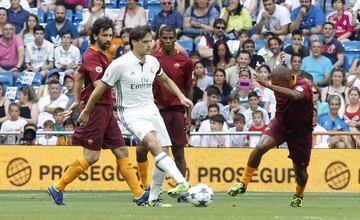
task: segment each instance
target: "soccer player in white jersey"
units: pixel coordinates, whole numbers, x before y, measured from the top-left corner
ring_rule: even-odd
[[[115,87],[116,91],[117,105],[120,120],[134,136],[142,142],[143,147],[149,150],[155,158],[155,163],[150,190],[149,202],[149,206],[169,207],[172,205],[161,202],[158,197],[166,172],[178,183],[176,187],[168,191],[169,196],[176,197],[187,192],[189,185],[176,166],[174,161],[161,149],[163,147],[172,145],[163,120],[154,102],[152,87],[154,79],[159,80],[165,88],[180,99],[181,103],[187,107],[191,107],[192,103],[179,89],[173,81],[163,72],[158,61],[155,57],[147,54],[150,52],[152,38],[150,26],[137,26],[131,30],[129,39],[131,51],[112,62],[107,69],[103,77],[91,95],[84,109],[81,113],[78,120],[80,125],[84,125],[88,122],[90,114],[96,102],[109,87]]]

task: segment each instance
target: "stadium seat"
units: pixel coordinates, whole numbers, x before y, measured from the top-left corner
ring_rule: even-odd
[[[150,12],[153,12],[154,16],[159,13],[162,9],[161,10],[160,2],[147,2],[146,7],[146,9],[148,9],[150,14]]]
[[[49,10],[47,16],[47,18],[46,22],[49,22],[54,20],[55,19],[55,15],[53,10]]]
[[[3,95],[4,93],[5,92],[7,87],[9,86],[13,86],[13,73],[11,72],[3,72],[1,73],[0,74],[0,81],[3,85]]]
[[[24,81],[24,77],[26,76],[26,72],[20,72],[17,77],[17,79],[15,83],[15,86],[19,88],[23,86],[24,85],[29,85],[29,83]],[[36,72],[33,79],[32,78],[31,86],[36,87],[38,87],[42,85],[42,77],[40,73],[38,72]]]
[[[89,45],[89,40],[87,39],[85,40],[84,40],[80,46],[80,52],[81,56],[82,56],[84,52],[85,52]]]
[[[191,40],[177,40],[177,43],[181,45],[187,52],[189,54],[193,51],[194,47],[193,41]]]
[[[82,21],[83,17],[83,10],[76,10],[74,20],[73,19],[74,23],[80,23]]]
[[[73,11],[70,9],[66,9],[66,19],[70,21],[71,23],[73,20]]]
[[[118,4],[117,5],[117,0],[106,0],[108,1],[104,1],[106,2],[105,5],[106,8],[117,8]]]
[[[352,64],[355,59],[360,58],[360,50],[358,51],[345,51],[344,56],[344,60],[343,67],[345,70],[349,70]]]
[[[288,45],[292,45],[292,40],[290,39],[285,39],[283,42],[283,48],[287,47]]]
[[[257,52],[262,48],[265,46],[265,41],[261,39],[257,39],[255,42],[255,52]]]
[[[39,23],[45,23],[45,13],[44,12],[40,7],[37,11],[37,15]]]
[[[346,51],[359,51],[360,53],[360,41],[346,41],[342,43],[345,50]]]
[[[118,4],[118,8],[121,8],[126,6],[126,0],[119,0]]]

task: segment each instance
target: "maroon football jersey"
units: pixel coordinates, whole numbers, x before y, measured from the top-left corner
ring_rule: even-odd
[[[308,83],[301,79],[302,78],[295,77],[295,81],[294,85],[292,89],[303,94],[299,100],[293,101],[275,92],[276,104],[276,111],[275,118],[284,128],[287,132],[292,133],[301,133],[308,132],[313,130],[312,122],[314,105],[313,104],[313,95],[311,87]]]
[[[78,70],[79,73],[83,75],[84,79],[84,87],[81,92],[81,99],[86,103],[94,89],[93,83],[97,80],[101,80],[104,73],[109,64],[109,62],[105,54],[93,47],[89,47],[85,52],[83,58],[82,63]],[[112,106],[111,87],[104,92],[104,93],[98,101],[97,104],[111,104]]]
[[[150,54],[157,58],[163,71],[170,77],[179,88],[184,95],[189,90],[192,84],[192,80],[193,64],[191,60],[187,55],[183,53],[178,51],[174,54],[170,56],[164,56],[160,51],[156,51]],[[159,81],[154,81],[153,90],[154,97],[155,99],[155,103],[160,110],[169,109],[179,110],[184,111],[185,107],[183,106],[178,98],[170,93]]]

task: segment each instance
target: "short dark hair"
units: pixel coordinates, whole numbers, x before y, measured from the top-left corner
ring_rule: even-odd
[[[229,103],[234,100],[238,100],[240,103],[240,97],[238,93],[234,92],[230,94],[229,95],[227,99],[228,103]]]
[[[209,98],[211,96],[214,95],[220,96],[221,92],[216,86],[210,85],[212,86],[208,86],[206,89],[206,91]]]
[[[248,39],[244,41],[242,45],[243,49],[244,48],[246,44],[253,44],[251,45],[255,46],[255,43],[252,39]]]
[[[47,120],[43,123],[43,127],[50,125],[53,127],[54,127],[54,122],[51,120]]]
[[[48,84],[49,85],[56,84],[60,85],[60,83],[58,79],[53,79],[49,81]]]
[[[254,117],[256,115],[261,115],[262,118],[264,118],[263,112],[259,110],[255,110],[254,112],[253,110],[252,117]]]
[[[15,107],[18,108],[19,112],[20,110],[20,105],[18,103],[12,102],[9,104],[8,111],[9,109],[9,112],[11,107]]]
[[[62,113],[66,110],[64,108],[59,107],[55,108],[55,109],[53,113],[55,114],[60,113]]]
[[[218,105],[216,104],[210,104],[207,109],[208,109],[209,112],[210,108],[216,108],[220,113],[220,109]]]
[[[63,127],[67,126],[68,125],[73,125],[71,126],[75,127],[75,123],[74,122],[71,118],[67,118],[67,119],[63,121]]]
[[[236,57],[237,59],[240,55],[241,54],[248,54],[250,59],[251,55],[249,51],[247,50],[239,50],[237,53]]]
[[[66,30],[65,31],[61,33],[61,39],[64,35],[68,34],[72,37],[70,38],[73,38],[73,36],[72,32],[68,29]]]
[[[301,30],[299,29],[295,29],[292,33],[292,37],[294,35],[298,35],[303,36],[303,34]]]
[[[214,21],[213,25],[214,29],[218,24],[224,24],[226,27],[226,21],[224,19],[220,18],[219,18]]]
[[[334,3],[339,0],[331,0],[331,4],[333,8]],[[344,7],[345,5],[345,0],[340,0],[342,3]]]
[[[302,57],[299,53],[295,53],[293,54],[292,55],[290,61],[292,62],[294,57],[300,57],[302,61],[303,58]]]
[[[90,42],[93,44],[95,44],[96,40],[95,41],[94,35],[97,36],[99,35],[101,31],[107,30],[111,28],[114,32],[114,23],[110,18],[106,17],[102,17],[102,18],[97,19],[93,24],[90,35]]]
[[[40,31],[45,32],[45,31],[44,27],[38,24],[38,25],[35,26],[33,31],[35,34],[36,31]]]
[[[334,24],[331,22],[325,22],[323,26],[324,27],[326,25],[331,25],[334,30]]]
[[[283,41],[277,36],[272,36],[268,41],[268,45],[270,45],[270,41],[272,40],[276,40],[279,44],[280,45],[284,44],[283,43]]]
[[[159,35],[162,36],[164,32],[172,32],[176,38],[176,32],[174,28],[170,26],[167,25],[165,26],[164,27],[160,29],[160,31]]]
[[[144,25],[142,26],[138,26],[134,28],[130,31],[129,40],[129,44],[130,42],[131,49],[133,49],[133,45],[132,42],[133,40],[138,41],[142,40],[148,33],[151,33],[151,27],[148,25]]]
[[[255,97],[259,99],[259,96],[257,92],[255,91],[251,91],[248,95],[248,99],[252,98],[250,97]]]
[[[242,121],[245,125],[246,121],[245,117],[242,113],[238,113],[234,115],[233,119],[234,123],[240,121]]]
[[[209,121],[213,121],[216,122],[221,123],[223,124],[226,120],[223,115],[219,114],[216,114],[214,115],[209,118],[211,120]]]

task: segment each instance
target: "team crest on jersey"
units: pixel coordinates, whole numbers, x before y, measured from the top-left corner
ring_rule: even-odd
[[[103,69],[101,68],[103,67],[97,66],[95,69],[95,70],[97,73],[101,73]]]
[[[305,91],[304,90],[304,88],[299,86],[298,87],[297,86],[295,90],[301,92]]]
[[[174,67],[175,69],[179,69],[180,68],[180,64],[178,63],[174,63]]]

